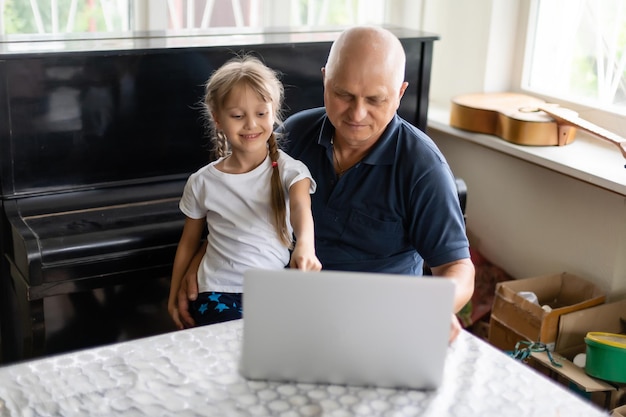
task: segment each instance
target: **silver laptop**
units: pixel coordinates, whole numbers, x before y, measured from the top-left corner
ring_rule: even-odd
[[[449,279],[369,273],[326,271],[318,272],[306,272],[290,269],[278,270],[250,270],[244,274],[243,317],[243,333],[240,372],[246,378],[278,381],[421,389],[434,389],[441,384],[448,343],[455,285]]]

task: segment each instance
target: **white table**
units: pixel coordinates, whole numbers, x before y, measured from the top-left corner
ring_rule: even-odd
[[[577,416],[592,417],[609,415],[524,365],[514,360],[467,332],[463,332],[449,349],[443,384],[437,391],[418,391],[271,382],[247,381],[237,373],[242,320],[197,328],[25,362],[0,368],[0,416],[152,416],[337,416],[477,416],[554,417]]]

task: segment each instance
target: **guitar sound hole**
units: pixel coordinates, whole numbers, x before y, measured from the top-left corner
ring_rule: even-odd
[[[524,106],[519,108],[519,112],[524,113],[536,113],[540,111],[540,109],[536,107]]]

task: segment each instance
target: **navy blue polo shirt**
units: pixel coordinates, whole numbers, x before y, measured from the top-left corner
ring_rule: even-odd
[[[334,130],[323,108],[301,111],[285,120],[283,147],[287,153],[306,164],[317,184],[317,190],[312,196],[312,208],[315,227],[316,251],[324,269],[379,272],[421,275],[424,259],[430,267],[469,257],[469,246],[454,177],[444,157],[429,137],[397,115],[392,120],[383,134],[367,156],[338,178],[334,170],[331,142]]]

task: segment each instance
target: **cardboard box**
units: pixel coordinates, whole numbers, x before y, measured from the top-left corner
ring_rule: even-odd
[[[557,367],[551,363],[546,352],[538,352],[532,353],[532,359],[548,372],[543,372],[582,396],[607,409],[611,409],[620,403],[626,394],[626,384],[617,384],[595,378],[587,375],[584,369],[576,366],[570,361],[579,353],[584,353],[586,349],[584,338],[588,332],[595,331],[614,333],[622,333],[622,326],[620,318],[626,319],[626,299],[616,302],[604,304],[573,312],[562,315],[559,322],[558,333],[553,358],[563,366]]]
[[[600,305],[591,308],[570,313],[563,315],[559,323],[558,337],[556,341],[555,350],[567,358],[571,359],[578,353],[585,352],[586,346],[584,339],[588,332],[597,332],[620,333],[623,331],[620,319],[626,320],[626,299],[618,301]]]
[[[594,306],[604,303],[606,298],[604,292],[596,285],[580,277],[567,273],[555,274],[502,282],[497,284],[490,320],[489,342],[502,350],[513,350],[517,341],[524,340],[545,343],[550,350],[554,349],[558,331],[559,319],[562,315]],[[521,292],[534,292],[538,299],[538,305],[517,294]],[[551,311],[546,311],[541,307],[545,305],[550,306]]]
[[[611,414],[611,417],[626,417],[626,405],[622,406],[621,406],[613,410]]]
[[[602,380],[594,378],[586,374],[583,368],[580,368],[563,356],[557,353],[552,353],[552,356],[555,361],[561,364],[561,367],[554,366],[549,359],[546,352],[533,352],[531,355],[531,365],[552,379],[568,388],[577,394],[595,404],[608,410],[615,406],[619,399],[624,394],[624,389],[618,386]],[[546,371],[538,369],[538,366],[544,367]]]

